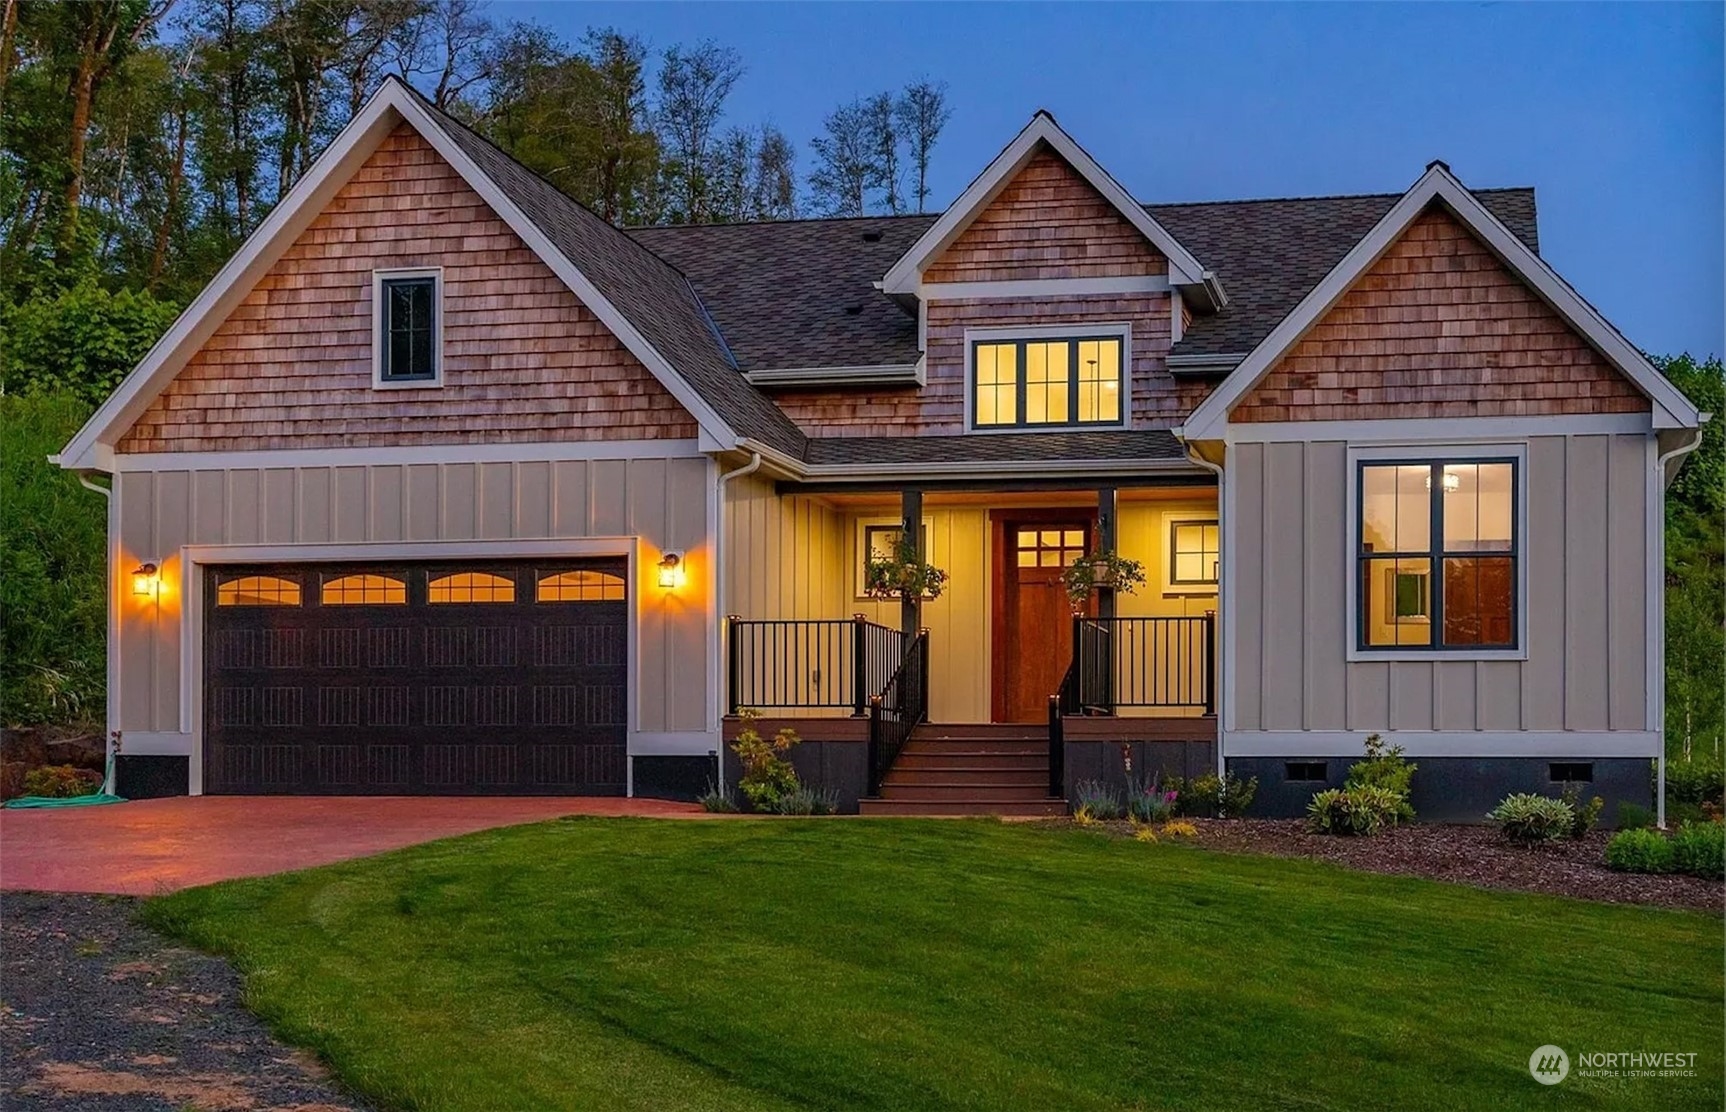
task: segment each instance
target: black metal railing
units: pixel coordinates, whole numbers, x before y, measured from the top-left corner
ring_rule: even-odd
[[[1192,617],[1135,617],[1097,618],[1073,617],[1073,657],[1060,689],[1061,710],[1067,714],[1110,714],[1122,707],[1195,708],[1208,715],[1215,713],[1215,613]]]
[[[870,697],[883,691],[906,653],[903,632],[854,616],[847,620],[747,620],[733,614],[727,618],[728,705],[733,715],[744,709],[848,708],[859,717],[868,712]]]
[[[1061,710],[1061,698],[1053,694],[1049,699],[1048,716],[1048,765],[1050,797],[1066,797],[1064,766],[1065,749],[1064,742],[1064,725]]]
[[[867,758],[869,768],[868,795],[878,796],[884,778],[899,755],[914,728],[927,719],[929,663],[929,633],[925,628],[914,637],[898,668],[880,693],[870,699]]]

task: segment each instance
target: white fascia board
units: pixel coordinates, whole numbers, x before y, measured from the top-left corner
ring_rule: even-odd
[[[1075,141],[1046,112],[1039,112],[928,230],[891,266],[880,286],[888,294],[916,294],[923,268],[968,227],[974,217],[996,196],[1031,157],[1039,143],[1044,143],[1062,157],[1169,260],[1171,282],[1178,285],[1204,285],[1212,275]]]
[[[1434,163],[1327,275],[1190,415],[1184,427],[1190,440],[1222,439],[1230,410],[1256,386],[1283,355],[1299,341],[1372,266],[1432,201],[1438,200],[1559,315],[1653,401],[1655,427],[1697,427],[1698,410],[1544,261],[1496,218],[1442,163]]]
[[[460,464],[490,462],[531,462],[695,458],[704,454],[698,439],[665,439],[661,440],[604,440],[516,443],[473,443],[209,452],[116,453],[112,472],[142,472],[430,464]]]
[[[1621,413],[1500,417],[1414,418],[1338,421],[1230,423],[1223,432],[1225,444],[1246,443],[1344,441],[1354,445],[1446,443],[1451,444],[1471,441],[1522,442],[1537,436],[1624,435],[1650,435],[1653,430],[1650,413]]]
[[[765,466],[779,477],[795,481],[854,481],[858,482],[975,479],[982,481],[1007,477],[1072,478],[1077,482],[1110,475],[1123,476],[1161,473],[1202,475],[1208,472],[1184,459],[1134,460],[1109,459],[1105,460],[917,462],[882,464],[807,464],[750,439],[739,444],[742,450],[761,453]]]
[[[1415,731],[1387,729],[1348,731],[1223,731],[1221,741],[1225,757],[1284,757],[1288,758],[1361,757],[1368,735],[1387,732],[1409,757],[1588,759],[1592,758],[1650,758],[1660,754],[1660,735],[1650,731],[1516,731],[1508,732],[1468,731]]]
[[[71,469],[101,469],[93,450],[130,426],[312,221],[400,121],[408,122],[498,215],[693,416],[704,433],[725,444],[735,444],[737,435],[637,330],[429,116],[423,104],[406,87],[393,78],[384,84],[322,154],[141,362],[63,450],[61,466]]]
[[[743,378],[753,385],[769,387],[844,385],[925,385],[922,362],[903,364],[760,369],[745,372]]]

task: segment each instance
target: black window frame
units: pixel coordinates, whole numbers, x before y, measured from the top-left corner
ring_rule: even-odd
[[[1285,762],[1285,783],[1329,783],[1328,760],[1295,760]],[[1311,775],[1316,770],[1318,775]]]
[[[1127,427],[1131,402],[1129,389],[1131,357],[1126,336],[1121,331],[1016,337],[976,338],[970,340],[968,378],[970,396],[968,422],[972,431],[1074,429],[1111,429]],[[1069,345],[1068,395],[1069,409],[1076,419],[1062,422],[1028,422],[1025,418],[1026,386],[1026,349],[1029,344],[1065,343]],[[1114,341],[1118,349],[1119,416],[1113,420],[1083,421],[1077,419],[1079,390],[1079,346],[1083,342]],[[1014,394],[1014,421],[983,424],[979,419],[982,387],[978,383],[978,350],[983,346],[1011,346],[1016,350],[1016,388]]]
[[[1220,586],[1220,521],[1216,518],[1169,520],[1169,586]],[[1216,576],[1211,578],[1189,579],[1181,577],[1178,573],[1180,551],[1178,541],[1178,530],[1183,526],[1208,526],[1217,530],[1218,544],[1216,555]],[[1201,541],[1201,560],[1204,554]]]
[[[1354,576],[1356,652],[1361,654],[1390,655],[1413,653],[1453,654],[1512,653],[1521,652],[1522,583],[1521,456],[1496,454],[1485,456],[1423,456],[1384,458],[1359,458],[1355,459],[1354,526],[1355,531]],[[1510,547],[1505,550],[1447,550],[1444,546],[1442,481],[1445,466],[1504,464],[1510,467]],[[1484,557],[1510,558],[1511,591],[1510,642],[1444,644],[1444,561]],[[1429,468],[1428,547],[1423,551],[1365,551],[1365,472],[1367,468],[1425,466]],[[1431,632],[1428,644],[1371,645],[1367,639],[1369,603],[1364,570],[1372,560],[1423,559],[1428,561],[1427,619]]]
[[[441,373],[441,353],[439,349],[440,280],[437,274],[404,274],[395,276],[385,275],[379,278],[379,326],[378,330],[379,356],[379,382],[385,384],[439,382]],[[426,336],[427,368],[422,371],[398,372],[394,370],[394,327],[391,317],[394,301],[393,292],[400,287],[425,287],[428,292],[428,318],[425,328]]]
[[[1590,761],[1560,761],[1549,763],[1548,779],[1551,784],[1569,784],[1573,783],[1592,784],[1594,780],[1594,763]]]

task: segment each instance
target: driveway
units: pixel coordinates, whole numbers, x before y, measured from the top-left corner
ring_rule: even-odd
[[[485,829],[575,815],[674,817],[702,814],[696,805],[644,799],[587,798],[202,796],[150,800],[64,809],[0,810],[0,889],[148,895],[230,879],[306,868]]]

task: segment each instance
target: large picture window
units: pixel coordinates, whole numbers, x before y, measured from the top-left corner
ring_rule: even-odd
[[[1360,649],[1516,649],[1518,616],[1517,460],[1484,459],[1361,461],[1358,472],[1357,631]]]
[[[1123,339],[1118,335],[979,341],[972,344],[972,424],[978,428],[1121,425],[1123,418]]]

